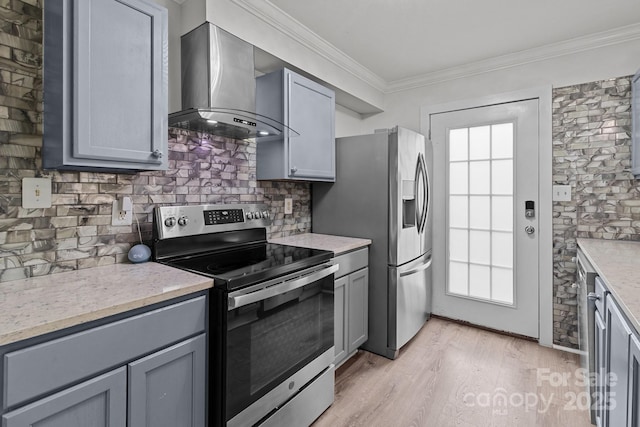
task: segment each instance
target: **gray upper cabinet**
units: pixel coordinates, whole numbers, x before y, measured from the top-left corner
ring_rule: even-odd
[[[44,2],[44,105],[43,166],[48,169],[93,170],[116,169],[139,170],[167,170],[168,70],[168,14],[165,8],[149,0],[61,0]]]
[[[631,128],[632,132],[631,139],[631,148],[632,152],[631,159],[631,171],[636,179],[640,179],[640,70],[631,78],[632,86],[631,104],[632,112],[632,124]]]
[[[283,136],[272,138],[261,138],[257,144],[257,179],[261,180],[280,179],[335,182],[335,91],[287,69],[282,69],[256,78],[256,108],[258,113],[278,120],[299,134],[298,136]]]

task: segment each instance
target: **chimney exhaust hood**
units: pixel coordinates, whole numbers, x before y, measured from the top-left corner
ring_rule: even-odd
[[[254,51],[253,45],[246,42],[210,23],[207,22],[181,37],[181,49],[182,111],[170,114],[168,123],[170,127],[179,128],[237,139],[259,138],[269,136],[295,136],[299,134],[278,121],[256,113]]]

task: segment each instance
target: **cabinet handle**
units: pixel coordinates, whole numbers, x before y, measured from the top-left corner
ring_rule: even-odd
[[[151,154],[153,157],[158,158],[158,159],[163,157],[163,153],[158,149],[155,149]]]
[[[296,173],[298,170],[298,168],[294,166],[294,168],[293,166],[290,170],[292,175]]]
[[[598,300],[600,300],[601,297],[597,294],[595,292],[591,292],[587,295],[587,299],[594,302]]]

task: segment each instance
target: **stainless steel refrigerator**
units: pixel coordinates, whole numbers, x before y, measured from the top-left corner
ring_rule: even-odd
[[[432,237],[431,192],[432,145],[423,135],[407,129],[397,127],[372,134],[336,139],[336,183],[313,183],[312,188],[312,232],[371,239],[369,266],[369,338],[363,348],[392,359],[397,357],[399,349],[417,333],[430,316],[432,279],[431,268]]]

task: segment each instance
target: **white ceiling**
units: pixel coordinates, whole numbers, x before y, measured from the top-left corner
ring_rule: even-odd
[[[377,76],[388,85],[426,76],[467,65],[511,55],[540,55],[541,49],[567,50],[588,48],[589,43],[604,44],[626,37],[638,38],[640,34],[640,0],[327,0],[317,1],[285,0],[270,0],[272,4]]]

